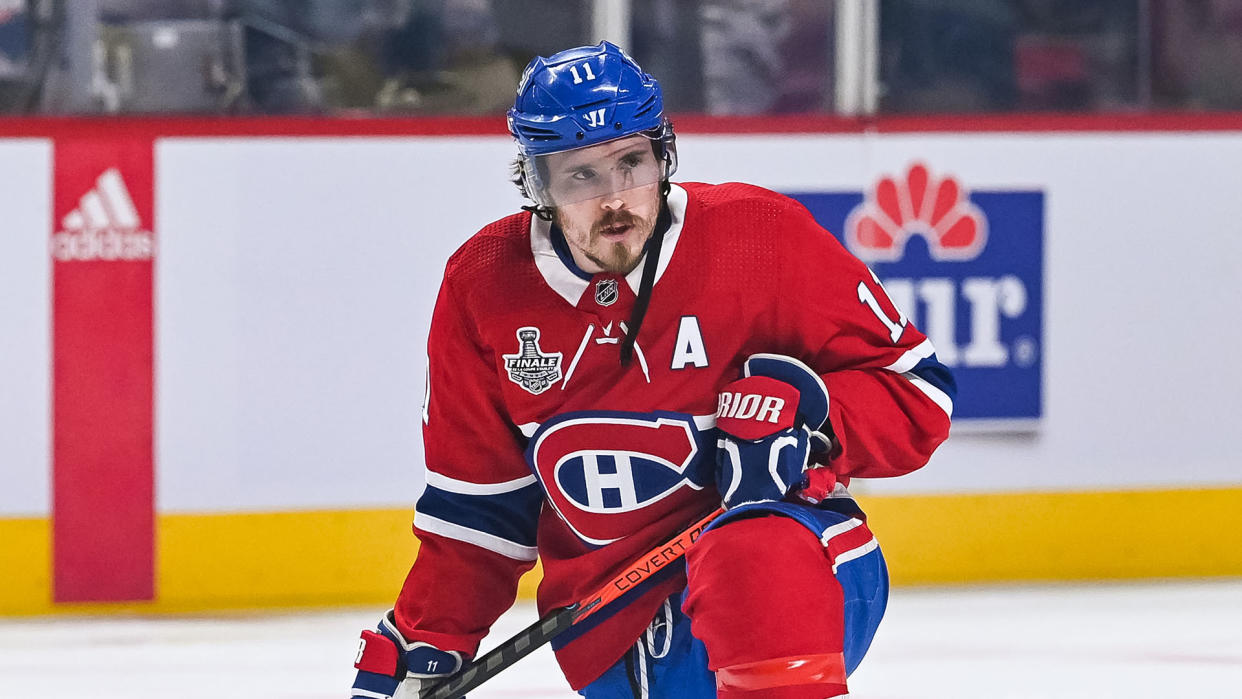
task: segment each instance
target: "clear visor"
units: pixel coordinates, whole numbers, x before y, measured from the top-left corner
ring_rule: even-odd
[[[538,156],[522,158],[522,166],[529,195],[542,206],[557,207],[618,194],[631,190],[656,184],[671,174],[670,162],[657,157],[651,138],[641,134],[583,148]]]

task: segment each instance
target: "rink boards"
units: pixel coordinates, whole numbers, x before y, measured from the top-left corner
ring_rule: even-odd
[[[409,511],[422,485],[420,425],[426,327],[445,259],[471,232],[522,203],[505,176],[512,149],[505,136],[474,122],[280,123],[64,122],[9,123],[0,140],[0,206],[5,213],[0,260],[0,571],[0,614],[132,607],[157,610],[382,602],[393,595],[415,550]],[[1223,360],[1242,337],[1234,320],[1242,294],[1241,200],[1236,195],[1236,163],[1242,162],[1242,124],[1185,119],[1112,128],[1106,122],[997,121],[965,134],[946,121],[861,128],[780,121],[783,133],[723,133],[721,123],[690,119],[680,132],[681,180],[747,181],[832,203],[842,218],[864,207],[885,177],[901,185],[915,163],[961,186],[989,219],[988,246],[1019,229],[1002,197],[1040,202],[1041,220],[1022,235],[1039,235],[1039,260],[897,260],[873,263],[894,294],[908,293],[919,324],[958,350],[958,369],[975,387],[953,437],[924,470],[898,480],[857,484],[898,583],[1242,575],[1242,479],[1229,435],[1241,382]],[[1013,394],[1022,401],[990,402],[977,397]]]

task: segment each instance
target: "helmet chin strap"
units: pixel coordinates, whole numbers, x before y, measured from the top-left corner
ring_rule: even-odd
[[[659,213],[646,249],[639,291],[632,309],[625,336],[620,347],[620,361],[623,366],[629,365],[632,360],[634,346],[642,323],[649,305],[656,271],[661,254],[663,239],[671,224],[671,214],[668,207],[667,199],[670,189],[670,182],[666,179],[661,182],[661,200]]]
[[[548,207],[540,205],[522,205],[521,210],[530,212],[536,217],[545,221],[552,221],[554,217],[552,210]]]

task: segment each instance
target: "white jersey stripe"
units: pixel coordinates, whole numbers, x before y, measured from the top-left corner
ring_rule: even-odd
[[[589,340],[594,332],[595,326],[592,322],[588,327],[578,348],[566,372],[560,388],[563,390],[572,376],[584,351],[587,346]],[[528,433],[527,437],[531,436]]]
[[[932,355],[935,351],[930,339],[925,339],[922,343],[907,351],[895,362],[885,368],[896,373],[904,374],[912,369],[922,360]]]
[[[837,571],[839,566],[843,564],[861,557],[878,548],[878,542],[874,537],[863,545],[846,551],[837,556],[833,564],[832,569],[834,575]]]
[[[945,412],[946,416],[952,418],[953,404],[951,397],[929,382],[914,374],[909,372],[901,374]]]
[[[525,546],[497,536],[449,522],[417,511],[414,518],[414,524],[417,528],[452,539],[468,543],[517,561],[534,561],[537,557],[537,547]]]
[[[834,525],[826,529],[822,534],[820,538],[822,545],[827,546],[830,540],[838,536],[856,528],[862,526],[863,522],[857,518],[851,518],[847,520]]]
[[[430,486],[456,494],[471,495],[497,495],[512,492],[537,483],[536,477],[532,474],[518,479],[499,483],[481,484],[458,480],[434,472],[428,469],[426,473],[426,483]]]
[[[646,379],[647,383],[651,383],[650,375],[647,363],[643,352],[640,345],[635,340],[633,347],[635,354],[639,361],[641,368]],[[623,320],[618,324],[622,333],[628,335],[628,326]],[[618,342],[621,340],[618,337]]]

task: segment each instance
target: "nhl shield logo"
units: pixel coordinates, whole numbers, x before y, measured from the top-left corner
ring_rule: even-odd
[[[516,332],[520,345],[518,353],[502,355],[509,379],[533,395],[537,395],[545,391],[561,378],[562,353],[543,353],[539,346],[540,329],[534,327],[521,327]]]
[[[606,307],[611,305],[617,301],[618,297],[618,284],[616,279],[605,279],[598,282],[595,289],[595,300],[598,305]]]

